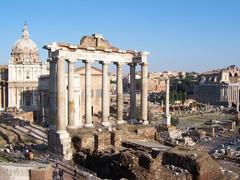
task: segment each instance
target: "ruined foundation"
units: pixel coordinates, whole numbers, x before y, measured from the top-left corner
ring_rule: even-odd
[[[49,151],[50,151],[57,154],[61,156],[67,160],[73,159],[72,158],[71,140],[71,139],[68,133],[66,132],[57,132],[54,130],[49,130],[48,135],[48,147]]]

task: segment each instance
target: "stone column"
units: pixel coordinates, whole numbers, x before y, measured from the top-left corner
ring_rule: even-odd
[[[109,65],[108,67],[108,62],[101,62],[102,66],[102,73],[103,71],[102,80],[102,125],[108,127],[110,124],[108,119],[109,113],[109,82],[108,69]]]
[[[2,88],[3,93],[2,91],[3,94],[2,99],[3,97],[2,101],[4,110],[7,106],[7,103],[5,102],[9,102],[8,91],[8,86],[7,88],[6,83],[3,84],[3,90]]]
[[[148,124],[147,116],[148,112],[148,83],[147,85],[148,77],[148,64],[146,63],[142,63],[141,66],[141,81],[142,79],[141,88],[142,92],[141,93],[141,119],[142,119],[144,124]]]
[[[130,118],[131,123],[132,121],[136,121],[136,81],[135,77],[136,73],[136,63],[131,63],[129,64],[130,66],[130,113],[129,111]]]
[[[86,61],[84,61],[85,65],[85,116],[86,122],[84,126],[87,127],[93,127],[92,118],[92,102],[91,85],[91,61],[84,60]]]
[[[54,59],[50,60],[49,61],[50,65],[50,69],[49,84],[49,128],[52,129],[56,129],[56,101],[57,103],[56,96],[56,87],[57,83],[56,82],[57,78],[56,69],[57,67],[56,60],[52,60]]]
[[[34,93],[35,89],[33,87],[32,90],[32,106],[35,106],[35,91]],[[18,91],[17,96],[19,96],[19,92]],[[18,103],[19,105],[19,102]]]
[[[68,61],[68,128],[77,128],[75,122],[75,117],[74,119],[75,111],[75,105],[74,98],[75,100],[74,87],[74,63],[76,62],[72,61]]]
[[[237,101],[236,103],[237,109],[236,109],[238,113],[239,111],[239,91],[240,89],[238,84],[237,91]]]
[[[66,120],[65,111],[66,107],[65,96],[65,60],[64,58],[59,58],[57,62],[57,108],[57,131],[66,131]]]
[[[40,106],[42,114],[42,123],[43,121],[46,125],[48,122],[46,122],[45,107],[44,106],[45,102],[44,99],[45,101],[44,96],[44,92],[40,92],[39,94],[40,100]]]
[[[166,79],[166,92],[165,99],[166,97],[165,102],[165,116],[162,123],[164,126],[171,126],[171,115],[169,113],[169,92],[170,80],[168,79]]]
[[[80,87],[78,94],[77,92],[78,100],[75,104],[75,105],[77,112],[76,116],[75,116],[78,121],[77,124],[78,127],[82,127],[83,126],[82,117],[82,107],[81,96],[81,92],[82,92]],[[80,80],[80,77],[79,78]]]
[[[3,104],[3,98],[2,100],[3,94],[3,89],[2,91],[3,87],[3,83],[0,83],[0,107],[3,108],[4,107]]]
[[[123,116],[123,90],[122,73],[122,68],[123,64],[118,62],[117,64],[116,62],[117,68],[117,124],[122,124],[124,123]]]

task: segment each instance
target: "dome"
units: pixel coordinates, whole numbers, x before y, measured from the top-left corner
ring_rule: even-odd
[[[34,62],[38,62],[39,55],[38,53],[38,49],[34,41],[30,39],[29,33],[28,30],[26,23],[25,25],[22,34],[22,38],[16,41],[12,49],[12,61],[15,63],[22,63],[26,62],[30,63]]]

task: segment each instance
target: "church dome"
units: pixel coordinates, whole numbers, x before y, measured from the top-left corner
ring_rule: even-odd
[[[11,52],[12,58],[12,62],[17,63],[29,63],[38,62],[39,56],[38,49],[34,41],[30,38],[27,25],[25,24],[22,34],[22,38],[16,41],[12,49],[12,54]]]

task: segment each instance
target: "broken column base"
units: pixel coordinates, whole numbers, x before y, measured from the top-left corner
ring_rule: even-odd
[[[123,120],[118,120],[117,123],[119,125],[127,123]]]
[[[63,158],[67,160],[71,160],[72,158],[71,140],[71,139],[68,132],[66,131],[61,131],[49,130],[48,135],[48,147],[49,151],[57,155],[63,156]]]
[[[104,127],[110,127],[110,125],[109,121],[105,121],[101,123]]]
[[[170,126],[160,125],[157,129],[159,136],[160,139],[163,140],[168,140],[172,139],[171,140],[183,137],[181,135],[181,131],[179,130],[174,126]]]
[[[162,121],[162,125],[168,127],[172,126],[171,125],[171,115],[170,114],[166,115],[165,113],[163,120]]]
[[[148,125],[149,123],[149,121],[145,120],[144,120],[142,124],[144,125]]]

